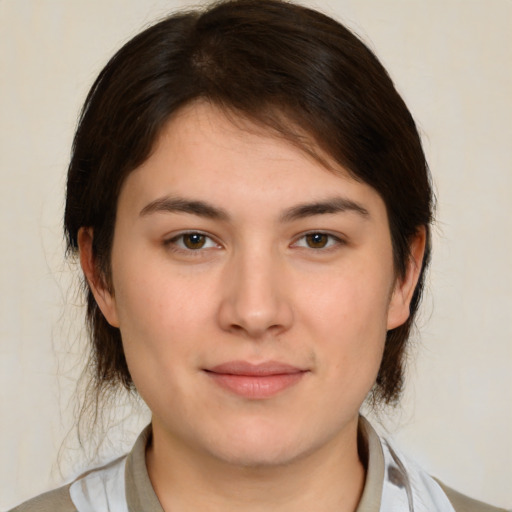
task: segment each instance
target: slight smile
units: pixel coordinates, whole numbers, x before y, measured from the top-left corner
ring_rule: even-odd
[[[215,381],[218,385],[227,390],[247,399],[259,400],[269,398],[298,383],[309,371],[290,365],[274,361],[268,361],[256,365],[245,361],[230,361],[204,370],[207,375]]]

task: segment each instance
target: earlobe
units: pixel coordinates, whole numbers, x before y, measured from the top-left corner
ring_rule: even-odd
[[[95,260],[93,249],[93,233],[92,228],[82,227],[78,233],[78,242],[81,266],[90,288],[99,307],[109,324],[115,327],[119,327],[119,323],[114,295],[109,289],[102,274]]]
[[[400,326],[406,322],[410,313],[410,304],[421,272],[424,253],[426,245],[426,231],[423,225],[411,240],[410,247],[410,257],[407,263],[406,273],[404,277],[396,280],[394,289],[391,298],[388,310],[387,329],[390,330]]]

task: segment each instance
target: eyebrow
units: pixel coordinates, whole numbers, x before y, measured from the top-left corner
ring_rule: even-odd
[[[141,211],[139,216],[145,216],[156,212],[173,213],[178,212],[191,214],[215,220],[228,220],[229,217],[226,211],[220,208],[211,205],[203,201],[197,200],[188,200],[183,198],[179,198],[166,196],[166,197],[159,198],[147,204]]]
[[[364,218],[370,217],[369,211],[359,203],[349,199],[341,197],[335,197],[323,201],[301,204],[293,207],[285,211],[281,217],[282,222],[289,222],[312,216],[326,214],[333,214],[345,212],[353,212],[358,214]]]
[[[212,205],[200,200],[190,200],[183,198],[166,196],[150,202],[141,210],[139,216],[145,216],[154,213],[175,213],[175,212],[191,214],[206,218],[225,221],[229,220],[229,215],[225,210]],[[354,212],[365,218],[370,216],[368,210],[358,203],[352,200],[341,197],[336,197],[325,200],[309,203],[300,204],[286,210],[280,217],[281,222],[289,222],[308,217],[325,214],[333,214],[347,212]]]

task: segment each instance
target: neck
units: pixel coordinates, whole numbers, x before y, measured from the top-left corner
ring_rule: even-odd
[[[257,466],[240,466],[202,454],[176,443],[153,425],[153,440],[146,453],[146,461],[151,482],[162,506],[165,511],[187,512],[201,509],[210,512],[227,512],[243,510],[247,512],[261,512],[271,510],[278,512],[288,512],[300,510],[320,510],[324,512],[355,512],[362,493],[365,479],[365,469],[358,454],[357,420],[347,435],[329,441],[324,445],[285,464]]]

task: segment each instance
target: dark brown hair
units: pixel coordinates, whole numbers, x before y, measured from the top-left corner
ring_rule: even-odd
[[[311,9],[278,0],[235,0],[216,3],[203,10],[175,14],[143,31],[120,49],[99,75],[87,97],[76,132],[68,175],[65,226],[69,252],[77,253],[78,230],[82,227],[93,228],[93,254],[106,283],[110,283],[110,259],[119,191],[128,174],[147,159],[164,124],[180,107],[200,99],[211,102],[236,118],[242,116],[271,130],[317,157],[322,151],[350,172],[353,177],[373,187],[384,200],[388,213],[396,274],[403,277],[409,257],[410,239],[424,226],[428,235],[422,272],[410,306],[410,316],[406,323],[388,332],[382,363],[373,392],[374,402],[395,403],[402,389],[404,352],[423,288],[424,271],[430,256],[430,230],[433,198],[427,165],[414,121],[386,71],[372,52],[351,32],[333,19]],[[97,396],[106,389],[116,389],[120,383],[129,390],[134,388],[125,359],[119,330],[109,326],[89,291],[87,317],[92,343],[92,365]]]

